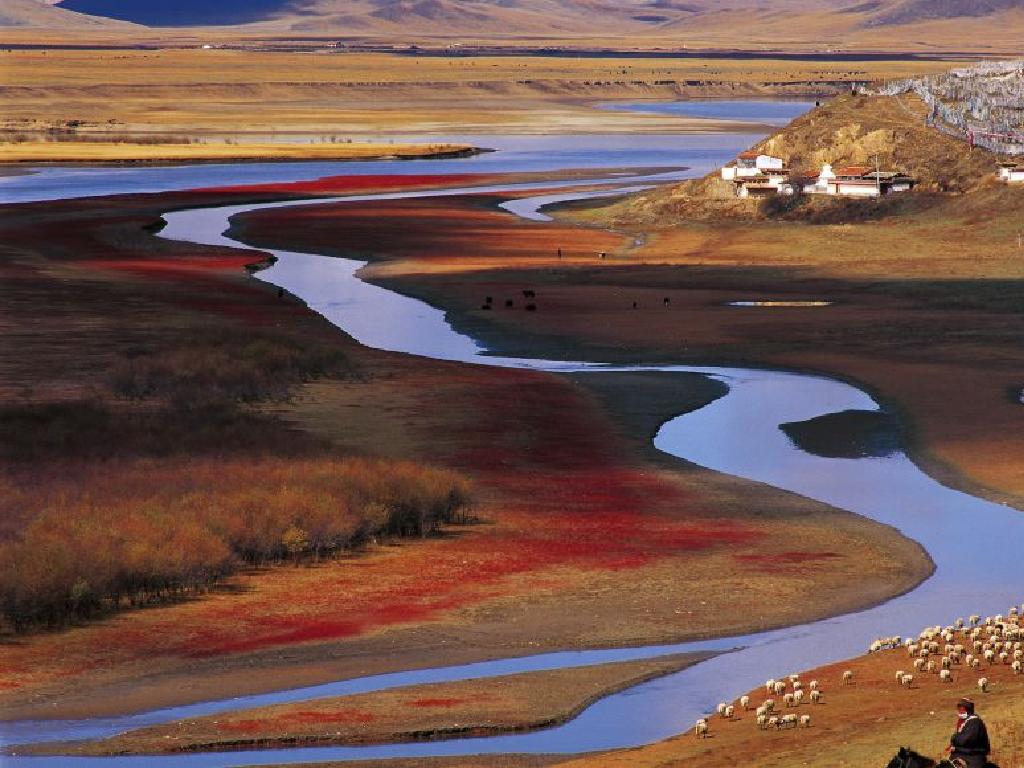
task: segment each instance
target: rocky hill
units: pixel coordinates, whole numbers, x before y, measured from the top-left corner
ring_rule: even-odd
[[[615,219],[665,223],[680,219],[713,219],[721,217],[760,218],[772,216],[827,221],[853,219],[937,205],[951,197],[996,190],[993,179],[997,157],[984,149],[971,149],[967,143],[937,132],[925,125],[926,107],[914,97],[862,96],[844,95],[818,107],[752,147],[757,151],[783,158],[795,172],[815,176],[826,161],[836,167],[846,165],[874,165],[876,160],[882,168],[905,171],[919,182],[913,194],[892,196],[880,202],[817,197],[786,201],[775,207],[761,201],[736,199],[731,183],[722,181],[718,173],[629,199],[611,210]]]

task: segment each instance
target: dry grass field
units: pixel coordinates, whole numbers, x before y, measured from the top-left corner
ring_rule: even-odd
[[[14,134],[66,127],[67,121],[83,121],[75,130],[82,135],[168,133],[176,135],[263,133],[306,133],[343,139],[368,134],[510,132],[514,133],[673,132],[701,131],[720,126],[710,121],[593,111],[594,105],[606,100],[667,100],[682,97],[805,96],[835,92],[838,83],[906,76],[949,69],[951,61],[825,61],[529,57],[431,57],[329,52],[284,53],[226,50],[96,50],[0,51],[0,129]]]
[[[41,163],[100,163],[155,164],[176,163],[305,160],[374,160],[448,157],[469,154],[474,148],[456,144],[322,143],[248,142],[243,144],[231,143],[152,143],[100,141],[26,141],[14,143],[0,143],[0,163],[36,164]]]

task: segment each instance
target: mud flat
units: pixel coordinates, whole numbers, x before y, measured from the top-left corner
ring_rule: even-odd
[[[246,710],[181,721],[127,733],[102,741],[79,745],[50,745],[32,752],[39,754],[116,755],[347,744],[367,744],[440,739],[526,731],[564,723],[601,697],[687,667],[707,656],[696,654],[642,661],[502,676],[460,682],[413,686],[385,691]]]

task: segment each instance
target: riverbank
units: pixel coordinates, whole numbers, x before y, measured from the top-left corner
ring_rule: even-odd
[[[35,381],[34,397],[73,399],[94,390],[125,349],[180,340],[179,332],[253,323],[331,342],[344,350],[360,375],[310,384],[295,402],[267,409],[268,433],[258,432],[248,446],[224,448],[240,456],[284,448],[292,439],[344,454],[424,461],[466,472],[476,487],[481,524],[413,544],[381,547],[311,568],[277,568],[239,575],[208,597],[118,615],[92,625],[37,635],[2,649],[5,689],[0,695],[3,718],[87,716],[139,710],[362,675],[578,647],[624,646],[722,635],[791,624],[876,602],[910,588],[930,573],[931,565],[920,548],[882,526],[770,488],[681,465],[653,464],[622,436],[614,405],[557,376],[414,359],[360,348],[294,301],[245,276],[241,266],[262,256],[156,240],[146,230],[164,210],[261,198],[252,191],[151,195],[17,206],[5,209],[5,259],[17,278],[5,308],[29,334],[17,341],[20,353],[2,361],[7,387]],[[445,252],[491,259],[504,247],[523,254],[536,248],[551,229],[535,224],[509,226],[508,217],[484,206],[474,213],[483,233],[496,224],[498,237],[456,234]],[[685,393],[665,394],[654,422],[718,398],[720,387],[695,378]],[[38,314],[59,287],[66,298],[58,334]],[[47,460],[52,469],[74,479],[70,435]],[[12,482],[39,481],[15,465]],[[130,298],[133,314],[110,312]],[[115,433],[104,446],[121,448],[126,442]],[[649,390],[633,389],[639,403]]]
[[[313,161],[439,159],[469,157],[482,151],[472,146],[455,144],[331,143],[274,143],[270,142],[192,143],[162,143],[158,140],[152,143],[87,141],[28,141],[16,143],[0,143],[0,164],[47,164],[160,165],[196,163],[265,162],[304,160]]]
[[[738,764],[765,766],[781,762],[823,768],[850,766],[885,765],[901,746],[908,746],[930,758],[938,760],[949,741],[956,715],[955,705],[960,696],[973,699],[988,728],[992,745],[991,763],[1003,766],[1017,766],[1024,757],[1024,743],[1018,727],[1024,714],[1024,678],[1013,673],[1008,664],[985,664],[975,670],[953,664],[952,682],[942,683],[936,674],[915,670],[904,648],[869,654],[836,664],[800,672],[803,681],[818,680],[823,694],[821,703],[788,708],[777,698],[777,712],[811,716],[810,728],[766,732],[757,728],[753,712],[742,712],[733,721],[710,717],[710,739],[699,739],[691,732],[655,745],[604,755],[589,755],[557,764],[565,768],[642,768],[690,762],[711,768],[729,768]],[[912,673],[914,680],[909,688],[896,683],[895,674],[899,669]],[[747,692],[756,706],[766,699],[763,687]],[[983,677],[989,681],[988,692],[981,692],[976,682]],[[851,685],[842,680],[846,670],[853,674]]]
[[[32,754],[64,754],[78,756],[105,756],[338,745],[373,744],[475,737],[535,730],[565,723],[599,698],[683,669],[708,657],[698,653],[650,660],[502,676],[458,682],[411,686],[383,691],[237,711],[131,731],[106,740],[81,744],[57,744],[29,749]]]

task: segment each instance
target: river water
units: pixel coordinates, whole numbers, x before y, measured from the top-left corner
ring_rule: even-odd
[[[1024,514],[945,487],[923,473],[902,452],[882,458],[845,459],[823,458],[801,451],[778,427],[849,409],[878,410],[869,395],[847,384],[820,377],[772,371],[692,366],[604,366],[598,361],[532,360],[490,354],[480,343],[454,331],[441,310],[358,279],[362,262],[287,251],[273,251],[279,261],[258,276],[304,299],[312,308],[365,345],[414,355],[486,365],[531,368],[556,372],[660,371],[711,376],[727,384],[729,393],[702,409],[668,421],[654,439],[658,449],[704,467],[799,493],[893,526],[925,547],[937,565],[934,575],[915,590],[875,608],[799,626],[744,636],[645,648],[567,652],[386,675],[101,720],[16,722],[0,724],[0,738],[6,744],[108,735],[134,727],[234,709],[408,685],[643,658],[696,650],[726,651],[719,656],[672,675],[605,697],[565,725],[532,733],[425,743],[112,758],[0,757],[3,766],[123,766],[127,768],[215,767],[385,757],[527,752],[573,753],[645,744],[680,732],[722,700],[729,700],[768,678],[857,655],[878,635],[915,634],[927,625],[951,623],[957,616],[1003,612],[1024,595],[1018,543],[1024,540]],[[163,238],[238,247],[224,235],[231,217],[255,209],[324,203],[320,200],[181,211],[168,215]],[[353,196],[335,201],[382,199],[458,193],[451,191]],[[536,218],[548,194],[517,204],[514,212]]]

